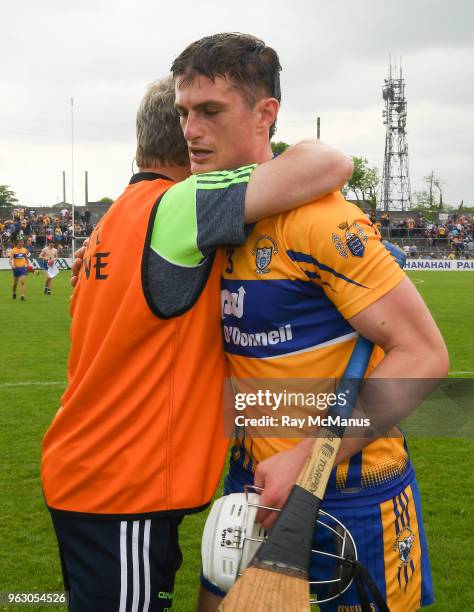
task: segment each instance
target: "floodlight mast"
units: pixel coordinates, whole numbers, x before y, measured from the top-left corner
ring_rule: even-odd
[[[407,104],[405,96],[405,82],[402,75],[401,60],[399,67],[393,66],[390,58],[389,63],[389,79],[384,79],[383,94],[385,105],[383,112],[384,123],[386,127],[386,133],[383,172],[380,194],[380,206],[384,211],[399,210],[403,211],[409,209],[411,205],[411,193],[409,171],[407,135],[406,131],[407,115]]]

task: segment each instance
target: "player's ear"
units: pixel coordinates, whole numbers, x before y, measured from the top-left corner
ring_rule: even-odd
[[[279,103],[277,99],[272,97],[267,97],[259,100],[255,105],[255,109],[257,120],[257,133],[268,132],[270,128],[276,121],[279,109]]]

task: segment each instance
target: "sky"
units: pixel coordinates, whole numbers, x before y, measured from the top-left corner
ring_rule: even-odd
[[[433,170],[444,185],[443,201],[456,206],[463,202],[474,206],[474,114],[472,101],[474,97],[474,3],[470,0],[360,0],[356,3],[348,0],[241,0],[237,2],[207,0],[166,3],[149,0],[83,0],[75,3],[58,0],[1,2],[2,32],[0,47],[0,183],[12,187],[23,206],[49,205],[62,200],[62,170],[67,172],[67,200],[84,205],[84,170],[89,174],[89,201],[119,196],[131,176],[135,147],[135,114],[147,84],[167,74],[174,58],[191,42],[203,36],[222,31],[238,31],[256,35],[278,51],[282,68],[282,105],[275,139],[292,143],[315,135],[317,115],[321,117],[321,139],[353,155],[362,156],[381,171],[385,144],[382,87],[388,72],[389,56],[402,62],[408,106],[407,134],[412,191],[423,189],[423,178]],[[74,147],[72,143],[72,114],[74,125]]]

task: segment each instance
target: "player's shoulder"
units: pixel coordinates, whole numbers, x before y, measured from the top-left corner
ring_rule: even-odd
[[[285,221],[293,223],[303,224],[307,228],[311,227],[322,228],[343,223],[350,223],[359,219],[367,218],[365,213],[356,205],[346,200],[340,192],[333,192],[321,198],[304,205],[285,214],[286,218]]]

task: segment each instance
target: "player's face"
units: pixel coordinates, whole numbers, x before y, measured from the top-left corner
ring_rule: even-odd
[[[250,108],[239,91],[229,81],[222,77],[216,77],[214,82],[204,76],[196,76],[192,82],[183,84],[183,76],[176,79],[176,106],[180,115],[180,121],[188,147],[192,173],[201,173],[215,170],[230,169],[262,160],[257,159],[259,146],[258,127],[259,117],[256,108]]]

